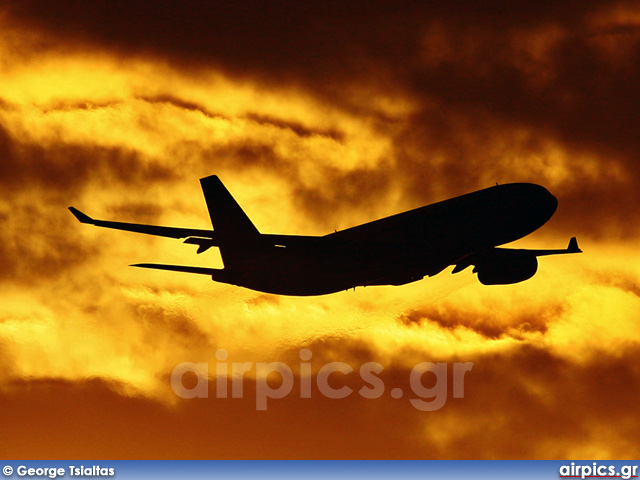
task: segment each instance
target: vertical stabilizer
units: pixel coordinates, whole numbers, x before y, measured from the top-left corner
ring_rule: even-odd
[[[247,268],[247,264],[251,262],[251,244],[261,235],[242,209],[217,176],[213,175],[200,180],[209,213],[214,230],[221,240],[219,245],[220,251],[226,270],[241,270]]]
[[[213,227],[216,232],[223,235],[230,233],[250,236],[255,235],[259,235],[259,232],[239,205],[220,180],[215,174],[201,179],[200,181]]]

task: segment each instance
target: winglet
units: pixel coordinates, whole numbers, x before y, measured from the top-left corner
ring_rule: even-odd
[[[572,237],[569,242],[569,244],[567,248],[567,251],[571,253],[582,253],[582,251],[578,246],[577,240],[576,237]]]
[[[95,224],[95,220],[73,207],[68,207],[68,208],[75,217],[82,223],[91,224]]]

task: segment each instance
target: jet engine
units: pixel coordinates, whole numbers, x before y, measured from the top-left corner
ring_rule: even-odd
[[[474,266],[473,272],[478,274],[478,278],[481,283],[485,285],[498,285],[511,284],[521,282],[530,278],[536,273],[538,265],[537,258],[534,254],[524,251],[503,251],[493,251]]]

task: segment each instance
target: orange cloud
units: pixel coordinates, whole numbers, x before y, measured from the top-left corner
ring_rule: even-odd
[[[0,445],[9,456],[133,458],[597,458],[638,456],[637,446],[628,440],[639,427],[633,399],[640,377],[637,370],[640,261],[634,241],[637,235],[637,66],[621,61],[638,54],[633,4],[593,8],[560,3],[553,10],[531,14],[528,7],[395,6],[354,4],[312,10],[286,3],[239,13],[234,5],[196,11],[180,2],[122,4],[107,16],[98,4],[88,7],[35,1],[20,9],[12,5],[0,14],[0,185],[4,193],[0,201],[0,361],[5,433]],[[146,261],[221,266],[215,248],[196,257],[193,245],[79,225],[66,209],[72,203],[98,218],[208,228],[209,222],[197,179],[216,172],[262,232],[320,235],[499,182],[528,181],[545,185],[559,198],[559,210],[548,226],[518,244],[538,247],[580,236],[583,256],[543,260],[535,278],[514,286],[483,287],[469,271],[439,276],[401,287],[374,287],[317,298],[275,297],[182,274],[133,270],[128,264]],[[409,372],[418,362],[474,362],[462,399],[453,399],[441,410],[425,413],[387,395],[375,400],[286,397],[266,412],[255,412],[255,398],[179,400],[169,386],[170,371],[181,362],[211,362],[220,348],[228,350],[230,362],[284,362],[297,366],[302,347],[313,351],[312,376],[328,361],[383,363],[385,385],[406,389]],[[254,369],[246,378],[248,392],[260,379]],[[356,389],[358,380],[349,376],[344,382]]]

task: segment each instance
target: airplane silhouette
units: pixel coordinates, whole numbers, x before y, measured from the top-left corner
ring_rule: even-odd
[[[221,269],[191,266],[144,263],[131,266],[210,275],[212,280],[273,294],[304,296],[328,294],[360,286],[383,285],[404,285],[437,274],[452,264],[454,274],[472,265],[481,283],[487,285],[519,283],[532,277],[538,269],[537,256],[580,253],[576,238],[571,238],[567,249],[545,250],[508,249],[497,247],[528,235],[548,221],[557,209],[557,199],[542,186],[524,183],[498,185],[323,236],[308,236],[265,234],[259,232],[217,176],[213,175],[200,180],[214,230],[180,228],[96,220],[73,208],[68,208],[80,222],[103,227],[174,238],[185,238],[184,243],[198,245],[197,254],[218,246],[225,266]]]

